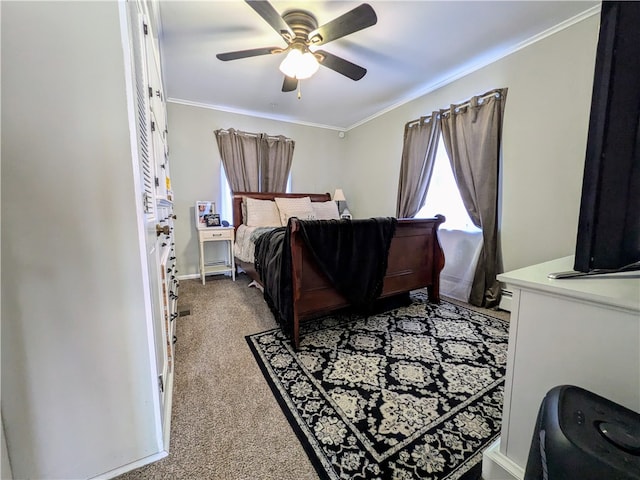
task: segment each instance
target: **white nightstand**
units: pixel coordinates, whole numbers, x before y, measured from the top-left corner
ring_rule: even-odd
[[[214,227],[205,229],[198,229],[199,241],[200,269],[200,275],[203,286],[205,283],[205,276],[209,273],[223,273],[230,272],[234,282],[235,280],[235,264],[233,252],[234,234],[234,227]],[[204,242],[220,242],[227,242],[227,260],[219,262],[206,263],[204,257]]]

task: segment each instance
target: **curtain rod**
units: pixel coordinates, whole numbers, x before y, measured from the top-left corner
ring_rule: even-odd
[[[452,108],[456,114],[462,109],[471,106],[472,100],[473,98],[477,98],[480,104],[486,100],[492,97],[499,99],[501,95],[500,91],[496,90],[493,90],[482,95],[476,96],[469,100],[465,102],[458,104],[453,104],[448,108],[439,110],[441,115],[447,115],[451,114]]]
[[[471,106],[471,99],[466,101],[459,104],[453,104],[448,108],[439,109],[438,114],[441,115],[450,115],[452,107],[457,114],[461,109]],[[481,102],[494,96],[499,99],[501,95],[499,89],[496,89],[481,95],[476,96],[471,98],[476,98]],[[427,115],[411,121],[407,122],[404,128],[408,128],[417,124],[421,124],[428,123],[431,119],[432,115]]]
[[[245,132],[233,129],[228,130],[226,129],[219,129],[214,132],[217,132],[227,134],[231,133],[231,130],[240,134],[256,138],[258,137],[265,136],[266,138],[274,140],[283,139],[286,141],[293,141],[292,139],[285,137],[281,135],[279,136],[275,136],[269,135],[265,133],[257,133]]]

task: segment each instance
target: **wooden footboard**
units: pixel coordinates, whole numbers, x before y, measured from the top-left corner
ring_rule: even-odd
[[[445,221],[444,216],[439,215],[431,219],[399,219],[388,255],[388,264],[382,291],[381,298],[390,297],[421,288],[427,287],[429,301],[439,302],[439,293],[440,273],[444,266],[445,258],[437,236],[439,225]],[[310,254],[299,231],[296,221],[292,222],[291,239],[293,310],[293,319],[292,344],[297,349],[300,343],[299,328],[301,321],[319,316],[349,306],[347,300],[335,290]],[[239,226],[243,220],[241,205],[244,196],[266,200],[272,200],[276,197],[295,197],[310,196],[313,201],[330,201],[330,194],[305,194],[255,193],[239,192],[234,195],[234,226]],[[252,278],[260,283],[252,264],[247,264],[236,259],[236,263],[242,267]]]
[[[437,232],[439,225],[444,222],[444,217],[440,215],[432,219],[399,219],[389,251],[387,270],[385,274],[381,298],[388,297],[427,287],[429,301],[439,302],[439,287],[440,273],[444,266],[444,255],[438,239]],[[350,306],[347,300],[335,290],[308,251],[295,221],[292,225],[291,238],[293,309],[294,316],[293,323],[292,342],[295,348],[299,348],[299,326],[301,321],[320,316],[331,311]]]

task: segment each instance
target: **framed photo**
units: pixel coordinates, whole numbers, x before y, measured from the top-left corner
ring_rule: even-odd
[[[200,229],[205,228],[210,228],[216,226],[220,226],[220,219],[219,214],[216,214],[215,209],[215,202],[211,201],[197,201],[195,205],[195,216],[196,228]],[[213,219],[212,217],[208,222],[208,216],[217,216],[217,225],[212,225]]]
[[[213,214],[209,214],[205,215],[205,223],[207,228],[213,227],[217,227],[221,226],[220,215],[216,213],[211,213]]]

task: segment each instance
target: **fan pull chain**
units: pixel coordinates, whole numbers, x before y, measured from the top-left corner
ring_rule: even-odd
[[[298,88],[297,97],[299,101],[301,98],[301,82],[302,81],[298,80]]]

